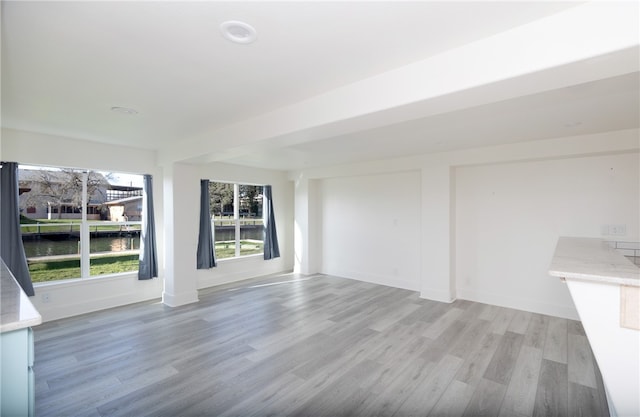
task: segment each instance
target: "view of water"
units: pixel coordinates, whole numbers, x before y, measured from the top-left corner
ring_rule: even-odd
[[[41,239],[36,239],[32,240],[28,239],[24,241],[24,248],[27,258],[34,258],[40,256],[71,255],[76,255],[80,253],[80,239],[73,236],[63,240],[50,240],[43,236]],[[118,252],[126,250],[135,250],[140,249],[140,237],[92,237],[90,242],[91,246],[90,253],[107,252]],[[262,226],[244,226],[240,228],[240,239],[257,240],[262,240],[262,236],[263,230]],[[216,242],[230,241],[235,239],[235,231],[233,227],[216,227],[215,236]]]
[[[43,237],[42,239],[26,240],[23,242],[27,258],[43,256],[66,255],[79,254],[79,238],[73,237],[62,240],[50,240]],[[138,250],[140,247],[140,241],[139,237],[92,237],[90,240],[90,253],[107,252],[115,252],[127,250]],[[240,239],[245,240],[262,240],[263,236],[263,227],[241,227],[241,234]],[[233,227],[216,227],[215,237],[215,241],[231,241],[235,239],[235,231]]]
[[[27,258],[42,256],[62,255],[79,254],[79,238],[71,238],[64,240],[49,240],[44,238],[37,240],[29,240],[23,242]],[[114,251],[112,252],[135,249],[139,249],[140,245],[140,241],[139,237],[101,237],[90,239],[90,253]]]

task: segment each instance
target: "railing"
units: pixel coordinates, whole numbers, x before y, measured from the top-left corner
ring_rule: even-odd
[[[58,223],[42,222],[35,222],[37,223],[24,224],[20,224],[22,235],[39,234],[80,233],[81,222]],[[89,229],[89,233],[108,232],[128,232],[141,230],[141,221],[114,222],[110,221],[88,221]]]
[[[226,219],[222,218],[214,218],[211,223],[215,226],[235,226],[236,222],[240,224],[240,226],[263,226],[263,218],[241,218],[237,220],[232,218]]]

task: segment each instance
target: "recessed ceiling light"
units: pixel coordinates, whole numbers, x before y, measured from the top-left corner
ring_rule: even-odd
[[[223,36],[227,39],[233,42],[241,44],[250,44],[256,40],[256,30],[250,25],[244,22],[238,21],[226,21],[219,26]]]
[[[138,111],[134,109],[130,108],[117,106],[113,106],[110,110],[116,113],[130,115],[134,115],[138,114]]]

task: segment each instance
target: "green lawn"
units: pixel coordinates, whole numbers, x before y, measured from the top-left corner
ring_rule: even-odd
[[[81,274],[79,257],[76,259],[28,261],[32,282],[43,282],[79,278]],[[97,257],[92,257],[90,261],[90,275],[94,276],[106,274],[113,274],[138,270],[139,263],[137,254],[131,255],[108,255]],[[231,258],[235,256],[235,246],[234,242],[216,242],[215,249],[217,259]],[[241,247],[240,256],[255,254],[263,253],[263,242],[257,241],[241,241]]]
[[[32,282],[43,282],[79,278],[81,274],[80,267],[80,259],[38,261],[29,261],[29,266]],[[91,276],[118,273],[138,270],[138,254],[132,255],[123,255],[107,256],[92,258],[90,262],[90,272]]]
[[[215,242],[215,250],[216,258],[219,259],[230,258],[235,256],[235,242]],[[263,242],[259,241],[241,241],[240,255],[242,256],[254,254],[258,254],[263,252]]]

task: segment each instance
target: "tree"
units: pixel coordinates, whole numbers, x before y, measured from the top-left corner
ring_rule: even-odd
[[[233,211],[234,191],[234,184],[214,182],[209,182],[209,193],[211,214],[220,216],[226,212]]]
[[[31,189],[25,196],[21,203],[22,206],[49,206],[56,209],[58,219],[61,219],[62,207],[72,207],[76,210],[81,211],[82,205],[82,184],[84,172],[70,169],[50,170],[29,170],[31,175],[21,181]],[[90,170],[87,174],[87,190],[88,202],[100,203],[106,200],[105,190],[109,184],[107,178],[110,177]]]
[[[255,198],[261,195],[262,190],[262,186],[246,185],[240,185],[239,188],[241,207],[247,209],[250,215],[254,215],[254,216],[259,214],[259,201]]]

